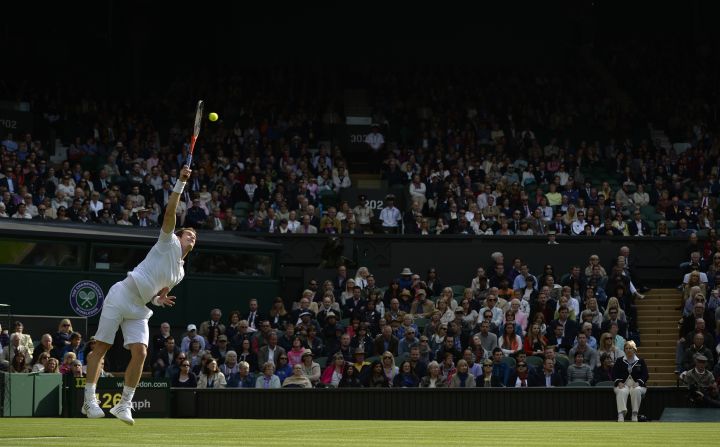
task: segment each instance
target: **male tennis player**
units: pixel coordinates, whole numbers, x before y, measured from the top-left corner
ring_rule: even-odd
[[[131,414],[133,396],[140,379],[149,341],[149,330],[148,321],[153,312],[145,305],[150,302],[157,306],[174,306],[175,297],[166,294],[184,278],[183,260],[194,247],[197,235],[193,228],[182,228],[174,233],[176,220],[176,208],[191,172],[188,166],[184,166],[167,204],[160,236],[155,244],[142,262],[123,280],[114,284],[109,291],[101,313],[98,329],[95,337],[96,345],[88,357],[88,362],[84,402],[82,412],[90,418],[102,418],[104,414],[96,397],[96,385],[100,371],[99,366],[107,351],[113,344],[118,327],[122,328],[125,348],[131,350],[131,359],[126,369],[121,400],[110,410],[111,414],[128,424],[133,425],[134,421]]]

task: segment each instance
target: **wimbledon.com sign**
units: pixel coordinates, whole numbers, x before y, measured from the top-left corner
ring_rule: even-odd
[[[143,380],[138,384],[132,404],[135,411],[133,415],[137,417],[169,417],[170,411],[169,399],[170,395],[170,379],[150,379]],[[100,406],[106,413],[121,400],[124,383],[122,379],[105,377],[98,380],[96,393]],[[71,378],[72,382],[70,388],[74,402],[70,409],[70,415],[74,417],[82,417],[80,411],[84,397],[85,378]]]

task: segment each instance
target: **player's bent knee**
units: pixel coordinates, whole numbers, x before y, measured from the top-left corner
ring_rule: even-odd
[[[147,346],[144,345],[146,344],[140,343],[134,343],[129,346],[130,347],[131,355],[134,357],[140,357],[145,358],[147,355]]]

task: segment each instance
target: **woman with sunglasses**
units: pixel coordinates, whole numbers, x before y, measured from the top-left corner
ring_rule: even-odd
[[[71,322],[69,319],[62,319],[58,325],[58,329],[56,333],[53,337],[53,346],[55,347],[55,351],[53,356],[57,358],[61,358],[64,352],[66,347],[70,345],[70,339],[73,333],[73,330]]]
[[[177,387],[196,388],[198,383],[197,378],[190,368],[190,362],[185,358],[181,359],[179,373],[173,377],[172,382],[172,387]]]

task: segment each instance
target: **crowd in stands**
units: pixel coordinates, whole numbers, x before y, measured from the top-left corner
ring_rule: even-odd
[[[714,239],[702,242],[693,234],[689,239],[686,249],[686,261],[682,262],[679,267],[682,272],[681,283],[677,288],[682,291],[681,299],[677,309],[683,314],[678,322],[678,335],[675,364],[675,371],[681,381],[690,387],[691,400],[698,405],[719,407],[717,375],[720,363],[720,346],[717,334],[720,333],[720,257],[719,245]]]
[[[422,275],[406,267],[388,286],[379,286],[370,270],[360,266],[353,276],[341,265],[334,278],[321,283],[313,278],[288,310],[282,298],[277,298],[268,312],[260,311],[257,300],[250,300],[247,309],[230,311],[226,318],[221,309],[212,309],[206,322],[188,324],[181,336],[166,322],[152,338],[146,369],[153,377],[170,379],[175,387],[224,388],[339,387],[537,387],[587,384],[611,386],[617,379],[617,365],[624,360],[628,342],[638,339],[635,301],[644,297],[632,284],[639,282],[628,247],[622,247],[617,258],[605,264],[593,253],[585,265],[568,266],[562,272],[547,264],[542,272],[531,272],[520,257],[507,262],[502,252],[493,253],[487,266],[477,268],[477,274],[464,285],[445,285],[435,268]],[[94,340],[83,343],[83,336],[71,329],[69,320],[62,320],[55,334],[43,334],[37,347],[18,321],[10,335],[0,340],[3,366],[12,372],[57,372],[80,375]],[[678,348],[680,379],[692,377],[698,352],[706,358],[708,372],[714,379],[720,375],[717,357],[720,335],[717,329],[718,289],[713,287],[709,301],[703,297],[708,284],[693,285],[699,265],[690,261],[684,287],[684,316]],[[720,261],[720,251],[713,249],[712,258]]]
[[[207,230],[267,233],[374,233],[610,237],[678,237],[690,240],[683,270],[676,366],[679,379],[695,387],[700,399],[717,396],[720,245],[717,241],[720,150],[713,107],[687,98],[652,76],[665,94],[651,105],[655,90],[644,90],[635,110],[602,89],[591,72],[579,71],[491,76],[471,70],[381,74],[371,78],[372,130],[366,139],[368,158],[377,162],[388,193],[382,210],[372,209],[365,197],[348,197],[355,172],[348,150],[331,137],[343,112],[332,100],[310,88],[288,95],[260,75],[225,79],[215,87],[201,86],[223,118],[218,124],[205,123],[190,179],[178,209],[178,225]],[[444,287],[435,269],[422,278],[409,268],[388,286],[377,285],[372,274],[362,267],[353,278],[342,266],[334,280],[321,284],[314,279],[289,310],[281,297],[267,314],[259,311],[255,300],[245,310],[232,310],[226,319],[218,308],[200,326],[190,322],[177,340],[166,322],[152,342],[148,368],[157,377],[169,377],[177,387],[488,387],[560,386],[578,382],[599,383],[616,381],[614,368],[625,356],[626,341],[639,338],[634,303],[647,289],[634,271],[633,257],[625,246],[616,259],[602,260],[591,254],[585,266],[545,267],[542,272],[530,272],[519,258],[507,264],[500,253],[465,286]],[[198,92],[181,82],[169,84],[166,104],[123,107],[92,99],[74,105],[37,97],[33,104],[43,123],[43,136],[8,134],[0,144],[0,218],[157,228],[178,172],[186,159],[191,120],[182,99]],[[91,342],[62,322],[55,335],[45,333],[36,347],[18,324],[0,340],[3,366],[11,371],[61,372],[80,376]],[[51,136],[59,136],[68,146],[67,159],[56,159]],[[653,138],[655,128],[669,131],[670,145]],[[667,122],[658,121],[670,103],[674,109]],[[272,76],[292,78],[296,73],[282,71]]]
[[[293,91],[293,100],[284,102],[283,90],[275,91],[273,82],[306,74],[280,70],[267,80],[258,74],[224,79],[222,83],[191,88],[185,82],[170,83],[167,90],[175,95],[162,104],[123,107],[90,98],[78,104],[64,104],[48,95],[31,97],[43,136],[8,134],[0,144],[0,217],[147,227],[158,226],[178,171],[186,159],[191,120],[185,117],[182,99],[198,88],[226,119],[204,125],[189,182],[178,209],[178,225],[209,230],[284,233],[377,233],[503,235],[544,235],[551,232],[576,236],[685,236],[696,231],[702,236],[716,230],[719,143],[711,128],[712,114],[700,107],[688,118],[673,121],[673,127],[688,130],[669,145],[653,140],[644,115],[626,111],[613,96],[606,93],[593,74],[580,66],[571,71],[539,71],[533,75],[490,76],[476,69],[436,72],[431,69],[368,76],[375,125],[366,138],[368,158],[378,157],[372,172],[380,172],[389,193],[382,209],[372,209],[364,197],[349,197],[354,171],[347,148],[333,136],[343,110],[316,87]],[[52,135],[59,137],[69,148],[65,159],[54,158]]]

